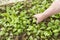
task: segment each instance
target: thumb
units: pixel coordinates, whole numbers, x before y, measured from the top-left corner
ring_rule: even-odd
[[[33,17],[37,19],[36,23],[38,24],[40,19],[39,19],[38,15],[34,15]]]
[[[42,18],[43,14],[37,14],[32,17],[34,17],[38,20],[36,22],[37,24],[43,20],[43,16]]]

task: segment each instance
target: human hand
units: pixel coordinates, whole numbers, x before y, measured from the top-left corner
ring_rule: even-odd
[[[37,19],[36,23],[38,24],[40,22],[44,20],[43,13],[39,13],[41,14],[37,14],[32,17],[38,18]]]

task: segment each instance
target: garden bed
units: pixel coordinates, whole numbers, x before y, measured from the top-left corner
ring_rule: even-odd
[[[60,14],[54,15],[53,15],[50,17],[46,19],[38,24],[36,24],[36,20],[37,19],[33,18],[33,15],[44,12],[50,5],[53,1],[49,0],[29,0],[31,1],[26,1],[18,3],[12,6],[5,6],[4,12],[2,9],[0,12],[0,40],[60,40]],[[2,12],[1,13],[1,11],[2,11]]]

